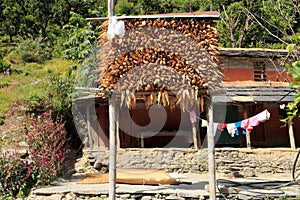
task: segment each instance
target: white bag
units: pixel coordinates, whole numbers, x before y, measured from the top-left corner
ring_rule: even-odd
[[[125,28],[124,21],[119,21],[115,18],[117,17],[112,17],[110,20],[108,28],[107,37],[111,42],[116,35],[120,36],[124,36],[125,34]]]

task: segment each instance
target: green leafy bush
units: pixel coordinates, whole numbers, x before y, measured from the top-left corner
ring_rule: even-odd
[[[52,58],[53,45],[48,41],[41,37],[40,38],[23,40],[17,48],[16,51],[17,55],[18,54],[21,61],[24,62],[33,63],[31,62],[43,63],[44,61]]]
[[[4,49],[0,49],[0,73],[6,72],[8,68],[9,70],[11,66],[5,59],[5,55],[6,57],[9,53],[11,51],[5,48]]]

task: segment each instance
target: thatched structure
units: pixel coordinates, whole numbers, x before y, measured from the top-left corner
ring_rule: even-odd
[[[121,95],[121,104],[125,104],[130,108],[134,108],[137,99],[142,99],[148,107],[153,104],[161,104],[172,108],[179,104],[182,110],[188,109],[198,104],[203,110],[204,98],[208,96],[208,89],[218,87],[222,80],[222,76],[218,63],[218,35],[216,31],[214,20],[220,18],[217,12],[207,12],[205,13],[194,13],[122,17],[116,17],[116,20],[124,21],[125,33],[121,36],[116,35],[110,42],[107,37],[107,32],[111,32],[108,28],[109,25],[107,21],[100,26],[106,30],[100,37],[99,69],[100,73],[99,86],[103,94],[107,94],[118,91]]]

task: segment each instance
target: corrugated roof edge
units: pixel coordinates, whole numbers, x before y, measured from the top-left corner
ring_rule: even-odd
[[[242,57],[244,56],[249,57],[262,57],[260,58],[267,57],[271,57],[269,56],[278,57],[283,57],[288,55],[290,53],[286,50],[282,49],[275,49],[257,48],[220,48],[219,56]],[[289,56],[291,56],[296,53],[297,54],[296,52],[292,52],[294,53]]]
[[[181,13],[173,13],[163,14],[145,15],[127,16],[115,16],[117,20],[118,19],[120,20],[125,19],[137,19],[164,18],[195,18],[214,19],[220,19],[220,14],[216,11],[207,11],[205,12],[199,12]],[[103,21],[108,19],[108,17],[101,17],[97,18],[86,18],[87,21]]]

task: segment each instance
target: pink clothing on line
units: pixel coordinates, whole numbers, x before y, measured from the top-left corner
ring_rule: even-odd
[[[254,116],[248,119],[242,120],[241,124],[241,128],[242,128],[250,132],[253,128],[255,126],[259,125],[259,121],[257,117],[258,116]]]

